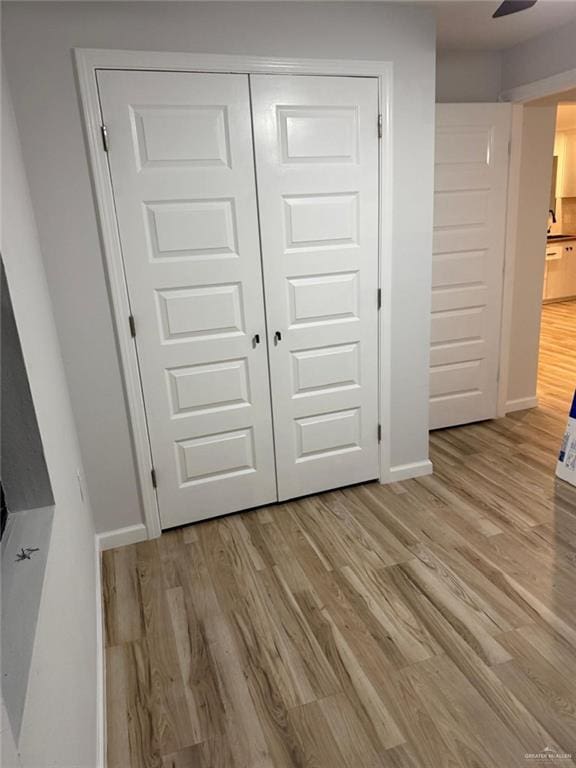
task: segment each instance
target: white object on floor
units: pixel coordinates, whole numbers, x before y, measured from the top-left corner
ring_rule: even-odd
[[[556,476],[576,486],[576,391],[575,391],[562,444],[557,463]]]

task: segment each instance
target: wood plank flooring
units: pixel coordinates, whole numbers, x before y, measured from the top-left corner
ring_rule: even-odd
[[[540,342],[540,357],[538,391],[540,405],[565,412],[567,403],[571,401],[576,383],[576,301],[569,301],[544,305],[543,309]]]
[[[554,480],[555,460],[576,375],[576,303],[546,305],[543,319],[540,387],[541,407],[502,419],[433,433],[430,438],[435,475],[387,486],[372,483],[171,531],[156,540],[104,553],[109,768],[458,768],[511,768],[535,763],[524,756],[549,747],[575,755],[575,759],[548,761],[551,765],[576,763],[576,490]]]

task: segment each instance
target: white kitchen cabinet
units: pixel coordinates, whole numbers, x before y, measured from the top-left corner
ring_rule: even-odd
[[[568,297],[572,297],[576,296],[576,241],[564,244],[563,270],[564,276],[564,296]]]
[[[557,201],[562,197],[563,171],[563,164],[565,152],[565,147],[566,137],[565,132],[561,132],[557,131],[555,134],[554,148],[553,153],[556,158],[557,156],[557,163],[555,189],[554,193]]]
[[[553,249],[547,248],[546,254],[545,287],[545,293],[544,297],[546,301],[556,300],[562,297],[563,293],[563,245],[556,245]]]
[[[556,194],[557,198],[576,197],[576,130],[557,132],[554,151],[558,156],[557,190]]]
[[[556,301],[576,296],[576,241],[549,244],[546,249],[546,264],[544,281],[543,300],[548,301]]]

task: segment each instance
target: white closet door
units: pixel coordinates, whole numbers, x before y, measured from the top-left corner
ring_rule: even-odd
[[[248,76],[243,75],[102,71],[98,75],[102,109],[109,136],[109,161],[130,301],[135,320],[137,348],[157,482],[161,521],[164,528],[277,500],[276,489],[250,111]],[[259,345],[252,339],[259,333]]]
[[[508,169],[508,145],[510,130],[510,104],[442,104],[436,108],[436,159],[431,338],[430,429],[472,422],[497,417],[497,401]]]
[[[378,477],[377,409],[378,356],[377,339],[378,237],[378,81],[367,78],[276,76],[251,76],[254,129],[269,342],[279,499],[285,499]]]

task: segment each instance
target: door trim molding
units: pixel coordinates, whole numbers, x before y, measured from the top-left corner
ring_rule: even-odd
[[[512,341],[512,319],[516,258],[516,245],[518,229],[518,203],[520,191],[520,168],[524,150],[522,144],[524,109],[526,102],[557,95],[576,86],[576,69],[569,69],[539,80],[529,82],[501,92],[498,101],[512,103],[511,151],[509,173],[508,199],[506,219],[506,241],[505,266],[500,357],[500,374],[498,400],[498,417],[504,417],[507,413],[526,408],[537,407],[537,396],[508,400],[508,390],[510,367],[510,352]],[[540,318],[542,310],[541,302],[537,309]],[[536,387],[536,372],[532,386]]]
[[[145,525],[148,538],[160,537],[161,527],[157,496],[150,480],[152,457],[135,343],[131,335],[128,320],[131,313],[127,286],[123,263],[107,156],[102,146],[101,126],[102,122],[96,76],[98,69],[116,69],[254,74],[276,74],[373,77],[379,80],[379,104],[384,130],[379,146],[379,286],[382,291],[382,304],[379,321],[379,420],[382,425],[379,466],[381,482],[389,482],[391,449],[390,442],[391,383],[390,379],[391,339],[392,215],[392,62],[359,60],[292,59],[179,52],[136,51],[75,48],[73,52],[97,216],[129,414]]]
[[[227,55],[200,53],[73,48],[73,52],[78,72],[82,71],[90,76],[97,69],[114,69],[211,72],[254,74],[258,73],[271,74],[292,74],[338,76],[388,77],[392,70],[392,62],[365,60],[258,57],[246,55]]]
[[[522,153],[523,105],[511,104],[510,145],[506,210],[506,225],[503,280],[501,310],[501,320],[499,358],[499,370],[496,417],[500,418],[505,416],[509,409],[507,402],[510,370],[509,366],[512,336],[512,323],[518,225],[520,186],[520,169]]]
[[[538,403],[539,403],[537,395],[526,397],[512,400],[508,400],[505,405],[506,414],[513,412],[530,409],[538,407]]]
[[[563,71],[542,79],[526,83],[509,89],[502,92],[499,97],[499,101],[522,103],[559,94],[563,91],[571,89],[576,86],[576,69],[571,69]]]
[[[144,541],[149,538],[146,526],[142,523],[107,531],[96,534],[99,550],[102,552],[107,550],[125,546]]]
[[[390,468],[387,479],[387,482],[398,482],[405,480],[428,475],[433,474],[433,464],[428,458],[417,462],[413,462],[394,466]]]
[[[106,746],[107,740],[106,733],[107,729],[106,718],[106,674],[105,643],[104,639],[105,631],[104,625],[105,623],[102,588],[102,557],[97,535],[94,540],[95,575],[96,636],[97,640],[96,651],[96,744],[97,751],[96,756],[96,768],[106,768]]]

